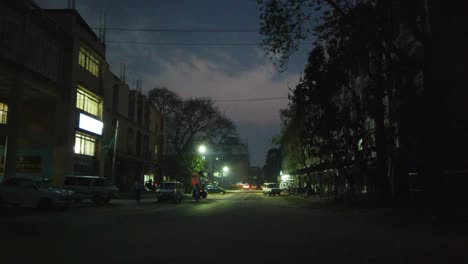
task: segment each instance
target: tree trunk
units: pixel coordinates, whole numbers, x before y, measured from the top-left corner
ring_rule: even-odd
[[[376,62],[377,68],[375,74],[376,83],[374,109],[375,127],[375,135],[377,159],[377,168],[374,176],[374,180],[376,195],[376,203],[386,205],[390,200],[389,184],[387,174],[388,165],[387,164],[387,153],[385,123],[385,108],[383,100],[385,94],[384,81],[382,73],[382,60],[381,55],[384,52],[377,50],[377,57]]]
[[[158,165],[157,170],[157,174],[156,178],[158,183],[161,182],[165,171],[163,167],[164,161],[164,160],[167,156],[166,150],[167,144],[166,145],[165,124],[165,118],[161,116],[161,120],[160,127],[158,133],[158,149],[157,158],[158,162],[157,163]]]

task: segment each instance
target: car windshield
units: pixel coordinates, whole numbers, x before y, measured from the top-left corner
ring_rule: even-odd
[[[113,182],[111,180],[107,179],[96,179],[95,181],[95,185],[98,186],[112,186],[113,184]]]
[[[176,187],[176,183],[161,183],[159,187],[161,189],[175,189]]]

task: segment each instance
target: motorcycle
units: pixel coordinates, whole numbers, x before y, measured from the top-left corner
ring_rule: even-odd
[[[192,197],[197,201],[201,198],[206,199],[208,194],[204,188],[203,186],[200,190],[194,189]]]
[[[157,189],[156,187],[156,183],[148,182],[146,182],[145,185],[145,190],[149,192],[153,192]]]

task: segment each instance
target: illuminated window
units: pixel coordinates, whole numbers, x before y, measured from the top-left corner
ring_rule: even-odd
[[[8,109],[8,105],[3,103],[0,103],[0,124],[5,124],[7,123]]]
[[[94,76],[99,77],[100,73],[101,63],[99,59],[84,47],[80,47],[78,60],[80,65],[94,75]]]
[[[77,93],[76,106],[78,108],[84,111],[97,117],[100,117],[102,104],[101,106],[101,101],[98,97],[91,93],[86,91],[82,86],[78,85]]]
[[[74,149],[76,154],[91,156],[95,156],[96,144],[96,139],[87,135],[80,133],[77,132],[75,136],[75,145]]]

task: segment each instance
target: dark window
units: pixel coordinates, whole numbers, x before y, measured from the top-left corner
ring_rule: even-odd
[[[146,135],[144,135],[143,138],[143,147],[145,158],[147,159],[151,158],[150,156],[151,154],[149,148],[148,136]]]
[[[104,186],[104,179],[95,179],[94,184],[96,186]]]
[[[91,181],[91,178],[77,178],[77,185],[85,186],[89,186]]]
[[[128,116],[130,120],[134,120],[135,116],[135,94],[134,92],[130,92],[129,97],[128,115]]]
[[[143,95],[139,94],[138,96],[137,113],[137,123],[141,125],[142,124],[143,114]]]
[[[119,88],[116,84],[113,88],[113,107],[112,105],[114,112],[118,112],[119,93]]]
[[[162,189],[175,189],[176,187],[176,183],[161,183],[159,188]]]
[[[110,186],[112,185],[112,181],[108,179],[102,178],[97,178],[99,179],[95,179],[94,184],[94,186]]]
[[[134,140],[134,133],[132,128],[130,128],[128,129],[127,140],[127,146],[128,154],[132,154],[133,152],[133,147],[132,147]]]
[[[137,132],[136,141],[136,153],[137,155],[141,155],[142,143],[142,137],[140,132]]]
[[[65,179],[65,183],[63,184],[68,185],[75,185],[76,181],[76,178],[72,177],[69,177]]]
[[[144,123],[144,127],[148,129],[149,129],[150,125],[150,105],[151,104],[147,103],[146,102],[145,106]]]

